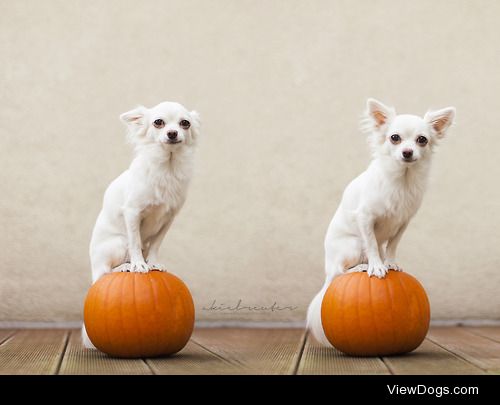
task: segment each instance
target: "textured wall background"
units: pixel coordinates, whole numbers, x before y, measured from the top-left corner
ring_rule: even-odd
[[[81,319],[82,302],[90,281],[87,247],[105,188],[129,164],[131,153],[117,115],[140,103],[151,106],[162,100],[177,100],[203,114],[203,138],[198,153],[197,171],[186,204],[167,237],[162,249],[164,262],[188,283],[196,300],[198,320],[301,321],[308,303],[323,281],[323,237],[346,184],[367,166],[370,154],[356,125],[366,97],[373,96],[397,107],[398,111],[423,114],[429,107],[457,106],[458,123],[436,155],[432,182],[423,206],[402,241],[399,261],[422,281],[430,296],[434,318],[500,318],[500,270],[499,162],[500,60],[500,2],[495,0],[349,1],[132,1],[2,0],[0,18],[0,150],[2,194],[0,200],[0,321],[67,321]],[[245,305],[298,307],[279,311],[205,311],[214,299],[220,304],[235,305],[240,298]]]

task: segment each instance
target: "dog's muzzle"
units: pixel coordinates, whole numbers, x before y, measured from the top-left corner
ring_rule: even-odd
[[[401,160],[405,163],[411,163],[417,161],[417,159],[413,158],[404,158],[404,156]]]

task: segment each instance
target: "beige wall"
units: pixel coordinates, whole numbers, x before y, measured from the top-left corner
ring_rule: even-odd
[[[434,319],[500,318],[500,215],[499,163],[500,61],[500,1],[384,1],[64,1],[2,1],[0,16],[0,150],[2,195],[0,201],[0,321],[68,321],[80,319],[84,295],[90,281],[87,246],[104,190],[110,181],[129,165],[130,153],[118,115],[137,104],[153,105],[162,100],[177,100],[201,112],[203,119],[203,140],[199,148],[196,174],[186,204],[162,246],[163,261],[189,284],[196,301],[199,320],[301,321],[310,298],[323,283],[323,236],[345,185],[367,166],[369,156],[364,139],[356,125],[366,97],[375,96],[403,111],[423,114],[428,107],[457,106],[458,123],[435,156],[432,181],[422,207],[401,243],[400,262],[424,284],[431,298]],[[201,310],[213,300],[232,305],[240,298],[247,304],[297,306],[295,311],[227,313]]]

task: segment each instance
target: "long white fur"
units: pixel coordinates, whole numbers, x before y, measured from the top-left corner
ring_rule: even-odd
[[[455,108],[451,107],[427,112],[423,118],[413,115],[397,115],[394,108],[388,107],[376,100],[369,98],[362,123],[362,130],[367,133],[373,158],[367,170],[352,181],[345,190],[340,204],[329,226],[325,240],[325,283],[308,308],[307,325],[317,340],[324,345],[330,345],[324,333],[321,318],[321,308],[324,295],[334,277],[346,272],[357,271],[367,271],[369,276],[384,277],[389,269],[401,270],[396,261],[396,248],[409,222],[420,206],[426,188],[433,150],[438,141],[443,137],[455,118]],[[413,150],[413,162],[408,162],[403,159],[402,151]],[[420,134],[428,139],[427,145],[421,146],[415,142]],[[401,142],[394,144],[390,138],[397,133],[401,138]]]
[[[104,194],[103,205],[94,227],[90,244],[90,257],[92,272],[92,279],[94,283],[104,274],[113,271],[118,267],[118,271],[146,272],[153,268],[164,271],[164,266],[158,262],[158,253],[161,242],[185,200],[189,182],[192,175],[194,152],[200,130],[200,122],[198,113],[194,111],[189,112],[182,104],[171,102],[163,102],[150,109],[141,106],[121,115],[119,119],[126,124],[128,131],[128,138],[135,148],[135,156],[129,168],[111,183]],[[177,143],[171,144],[167,135],[167,131],[177,131]],[[83,327],[82,334],[84,344],[88,347],[93,347]],[[165,123],[164,128],[156,128],[152,123],[157,119],[162,119]],[[179,124],[181,120],[188,120],[192,126],[184,130]]]

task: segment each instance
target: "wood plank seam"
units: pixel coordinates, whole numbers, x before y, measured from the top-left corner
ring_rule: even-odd
[[[141,359],[146,365],[148,369],[149,369],[153,376],[154,375],[158,375],[155,371],[153,367],[152,367],[150,363],[150,359],[144,358],[142,359]]]
[[[437,374],[456,375],[465,375],[484,374],[483,370],[464,361],[460,358],[432,342],[426,338],[419,347],[414,351],[406,355],[400,356],[385,356],[385,362],[394,369],[394,374],[413,375],[420,374],[433,375]]]
[[[0,347],[0,374],[43,374],[54,375],[65,343],[66,330],[48,330],[44,331],[36,330],[19,330]]]
[[[141,359],[142,363],[144,363],[147,368],[151,373],[151,375],[156,375],[156,373],[155,373],[153,368],[151,366],[146,359]]]
[[[66,353],[69,342],[69,340],[71,333],[69,330],[67,330],[65,336],[65,340],[64,344],[63,349],[59,357],[58,362],[53,374],[56,375],[58,375],[60,371],[63,360]]]
[[[144,358],[140,358],[141,362],[144,363],[147,368],[151,373],[153,375],[157,375],[153,367],[150,365],[149,360],[150,359]]]
[[[227,363],[233,366],[244,367],[245,367],[244,363],[243,363],[237,359],[227,359],[196,341],[196,340],[191,339],[191,342],[195,344],[204,350],[215,356],[226,363]]]
[[[309,330],[307,329],[306,329],[303,334],[300,341],[299,346],[299,350],[295,357],[292,360],[292,365],[291,370],[289,374],[292,375],[296,375],[298,371],[299,367],[304,351],[307,339],[309,334]]]
[[[193,339],[197,342],[238,365],[240,369],[239,374],[289,374],[291,370],[292,360],[296,357],[304,331],[303,329],[292,329],[288,330],[278,329],[262,329],[238,328],[236,329],[199,329]]]
[[[60,368],[58,374],[71,375],[109,375],[132,374],[145,374],[150,375],[152,372],[149,366],[144,363],[141,359],[119,359],[111,357],[97,350],[90,349],[86,349],[82,344],[80,336],[80,330],[70,330],[68,338],[69,338],[64,357],[62,359]]]
[[[479,366],[479,365],[472,362],[458,353],[456,353],[449,349],[444,346],[434,339],[433,339],[429,337],[427,339],[449,353],[457,357],[476,368],[477,368],[486,372],[489,373],[489,371],[485,368]]]
[[[484,338],[488,340],[496,343],[500,343],[500,340],[496,339],[481,333],[480,331],[466,329],[465,331],[468,333],[472,334],[479,337]]]
[[[305,375],[316,375],[320,374],[331,375],[346,375],[369,374],[367,375],[381,374],[390,375],[390,372],[384,362],[378,357],[361,357],[349,356],[344,354],[333,347],[328,347],[321,344],[309,334],[299,366],[296,374]]]
[[[242,368],[235,365],[220,356],[214,355],[203,346],[194,343],[192,338],[183,350],[181,350],[178,354],[173,356],[147,359],[148,363],[156,375],[166,375],[173,374],[184,375],[237,374]]]
[[[195,344],[203,350],[213,355],[226,364],[228,364],[232,366],[234,366],[234,364],[228,360],[212,352],[206,348],[190,339],[191,343]],[[162,373],[158,373],[156,372],[152,362],[157,359],[153,358],[144,358],[146,359],[142,359],[146,364],[150,370],[153,375],[163,375]],[[178,353],[180,353],[183,351],[181,350],[182,351]]]
[[[10,333],[2,339],[0,341],[0,346],[2,345],[12,338],[17,332],[18,331],[13,331]]]
[[[385,366],[391,375],[395,375],[397,374],[390,364],[389,365],[387,361],[386,363],[385,357],[379,357],[379,358]]]

